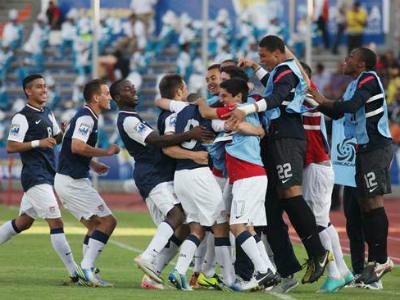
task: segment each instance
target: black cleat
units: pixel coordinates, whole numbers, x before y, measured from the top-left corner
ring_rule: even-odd
[[[331,252],[327,250],[326,250],[323,256],[316,257],[314,258],[308,259],[306,263],[307,267],[307,269],[303,278],[302,281],[303,284],[308,283],[312,283],[316,281],[322,276],[327,265],[330,261],[333,261],[333,256]]]

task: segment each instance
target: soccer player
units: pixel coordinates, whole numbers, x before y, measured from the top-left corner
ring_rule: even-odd
[[[49,226],[51,243],[67,269],[72,282],[83,282],[84,274],[74,260],[72,252],[64,233],[60,210],[53,189],[55,171],[55,155],[53,147],[62,141],[62,133],[52,112],[45,106],[48,99],[47,87],[43,76],[39,74],[32,74],[23,79],[23,90],[28,100],[26,106],[12,118],[6,149],[8,153],[20,153],[23,166],[21,176],[21,181],[24,192],[21,202],[19,216],[14,219],[3,224],[0,228],[0,244],[4,243],[17,234],[30,228],[37,218],[44,218]]]
[[[356,279],[358,283],[370,284],[377,281],[385,274],[393,269],[394,264],[387,254],[388,221],[383,204],[383,195],[391,192],[391,185],[389,169],[393,154],[392,147],[392,141],[388,125],[388,115],[384,89],[380,79],[374,70],[377,60],[376,54],[368,48],[358,48],[353,50],[345,60],[344,73],[353,77],[353,81],[349,84],[343,97],[343,101],[332,101],[325,98],[316,89],[311,89],[310,93],[320,105],[320,111],[328,113],[333,117],[338,118],[344,116],[347,120],[345,128],[346,136],[355,137],[357,141],[356,164],[356,173],[355,178],[358,192],[360,196],[359,202],[362,210],[365,239],[368,245],[368,263],[361,276]]]
[[[265,117],[270,123],[268,143],[269,154],[274,166],[271,170],[278,179],[277,186],[281,205],[286,212],[294,228],[305,246],[309,259],[307,265],[307,270],[302,280],[303,283],[311,283],[318,280],[322,275],[327,264],[330,259],[330,252],[325,249],[320,240],[314,215],[304,199],[302,193],[302,180],[303,168],[306,146],[305,135],[301,115],[307,84],[299,68],[293,59],[287,59],[284,42],[278,36],[268,35],[259,42],[259,52],[260,62],[264,64],[269,74],[263,99],[254,104],[249,104],[233,111],[231,116],[232,120],[241,121],[246,114],[256,112],[266,111]]]
[[[279,283],[280,279],[275,269],[268,256],[263,242],[259,239],[254,230],[247,227],[255,225],[262,226],[266,226],[266,218],[264,206],[266,189],[268,181],[266,175],[260,155],[260,138],[257,136],[260,129],[263,133],[257,114],[253,114],[246,117],[246,123],[241,123],[238,128],[239,132],[233,134],[231,143],[225,144],[225,155],[226,167],[229,177],[229,183],[232,184],[232,202],[230,212],[230,228],[236,239],[236,244],[240,246],[251,260],[254,266],[255,274],[245,286],[255,284],[261,287],[269,287]],[[226,105],[222,108],[214,109],[207,108],[204,102],[200,101],[199,103],[201,114],[211,118],[223,118],[230,110],[231,105],[242,105],[247,99],[249,89],[246,81],[238,78],[234,78],[222,82],[220,85],[220,99]],[[254,134],[243,134],[243,124],[247,127],[255,128]]]
[[[220,264],[224,280],[224,286],[232,290],[238,290],[241,288],[236,285],[230,250],[229,233],[229,228],[227,222],[226,211],[222,196],[222,192],[216,180],[208,166],[201,165],[186,159],[180,159],[173,154],[173,157],[178,158],[176,168],[174,180],[175,191],[182,204],[184,210],[190,227],[190,234],[182,244],[179,257],[174,270],[170,274],[168,280],[179,289],[184,290],[192,290],[186,278],[186,273],[190,263],[205,234],[204,226],[211,227],[215,238],[215,254],[217,262]],[[180,133],[187,131],[192,127],[200,124],[211,128],[211,122],[202,118],[196,105],[187,105],[178,113],[176,123],[175,132]],[[203,145],[194,140],[180,144],[182,148],[193,151],[204,151],[207,149]],[[169,155],[171,154],[168,148],[163,150]]]
[[[136,110],[138,100],[135,89],[131,82],[127,80],[120,80],[113,83],[111,87],[111,93],[112,97],[120,109],[117,124],[120,135],[129,153],[135,160],[134,180],[148,207],[153,220],[157,225],[157,232],[145,251],[134,260],[142,270],[154,280],[160,283],[164,282],[160,276],[162,270],[157,270],[154,264],[157,257],[172,238],[176,246],[181,243],[176,241],[173,237],[174,232],[178,229],[185,220],[185,216],[177,198],[174,194],[173,180],[175,168],[175,163],[167,158],[161,151],[161,147],[166,147],[195,139],[200,140],[206,135],[204,131],[200,126],[181,134],[160,136],[146,123],[142,120]],[[208,155],[205,151],[196,153],[185,151],[182,155],[204,165],[208,163]],[[185,87],[182,94],[183,98],[187,96],[187,91]],[[169,253],[168,262],[172,257],[173,253]],[[169,119],[168,122],[174,123],[174,119]]]
[[[103,250],[117,223],[110,210],[98,192],[93,186],[89,178],[89,168],[99,174],[104,174],[109,170],[109,166],[91,159],[95,157],[111,156],[118,153],[120,149],[118,145],[112,144],[106,149],[96,148],[99,116],[104,110],[109,110],[111,97],[107,84],[103,80],[95,79],[85,85],[83,92],[86,103],[75,115],[70,122],[65,133],[59,158],[58,172],[55,177],[55,188],[64,205],[87,229],[88,244],[81,263],[81,267],[87,280],[93,286],[113,286],[108,282],[103,280],[94,272],[96,260]]]
[[[328,276],[319,290],[324,293],[330,293],[338,291],[343,286],[352,282],[354,277],[348,268],[344,260],[339,238],[338,234],[334,226],[330,222],[329,212],[330,213],[332,193],[334,184],[334,174],[332,165],[329,156],[329,146],[327,140],[324,117],[317,107],[311,110],[303,113],[303,124],[305,131],[307,143],[306,154],[304,165],[303,195],[305,200],[312,210],[315,216],[321,241],[325,248],[334,254],[334,260],[329,262],[327,266],[327,270]],[[302,66],[311,80],[311,69],[306,63],[301,63]],[[305,103],[306,106],[313,107],[309,104]],[[307,97],[312,96],[308,94]]]

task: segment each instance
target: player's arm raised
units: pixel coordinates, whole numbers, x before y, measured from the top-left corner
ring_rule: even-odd
[[[175,145],[178,145],[186,141],[194,139],[200,141],[210,140],[214,137],[213,133],[209,132],[206,128],[201,126],[197,126],[186,132],[177,134],[169,135],[165,135],[161,136],[154,132],[150,133],[145,140],[146,144],[151,144],[162,148]]]

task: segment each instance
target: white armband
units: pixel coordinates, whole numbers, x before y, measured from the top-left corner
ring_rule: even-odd
[[[253,104],[247,104],[249,105],[244,105],[237,108],[245,113],[245,115],[249,115],[249,114],[257,112],[256,110],[256,106]]]
[[[35,141],[31,141],[31,146],[32,148],[36,148],[39,147],[40,141],[41,140],[33,140]]]
[[[267,110],[267,104],[265,99],[263,99],[259,100],[257,103],[256,101],[256,105],[258,108],[258,112],[262,112]]]

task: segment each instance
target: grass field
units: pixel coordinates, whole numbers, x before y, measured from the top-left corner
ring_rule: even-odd
[[[62,286],[62,282],[67,279],[67,275],[61,262],[51,246],[46,222],[39,221],[27,232],[16,237],[0,247],[0,299],[101,299],[184,299],[209,299],[213,296],[217,299],[283,299],[287,300],[300,299],[365,299],[400,299],[400,271],[398,267],[384,278],[384,291],[373,291],[357,289],[344,289],[333,295],[323,295],[314,293],[322,282],[310,285],[302,285],[287,295],[273,295],[261,292],[244,294],[240,293],[227,293],[205,290],[190,292],[179,292],[175,290],[155,291],[139,289],[142,273],[134,266],[133,259],[140,250],[144,249],[155,227],[146,213],[116,212],[116,216],[119,221],[118,227],[97,263],[103,278],[114,283],[116,287],[105,289]],[[76,261],[81,260],[83,232],[79,223],[64,211],[65,232],[73,250]],[[19,208],[0,206],[0,224],[16,216]],[[304,261],[304,252],[299,245],[295,245],[299,260]],[[163,273],[165,278],[170,268]],[[298,273],[299,278],[303,275]]]

